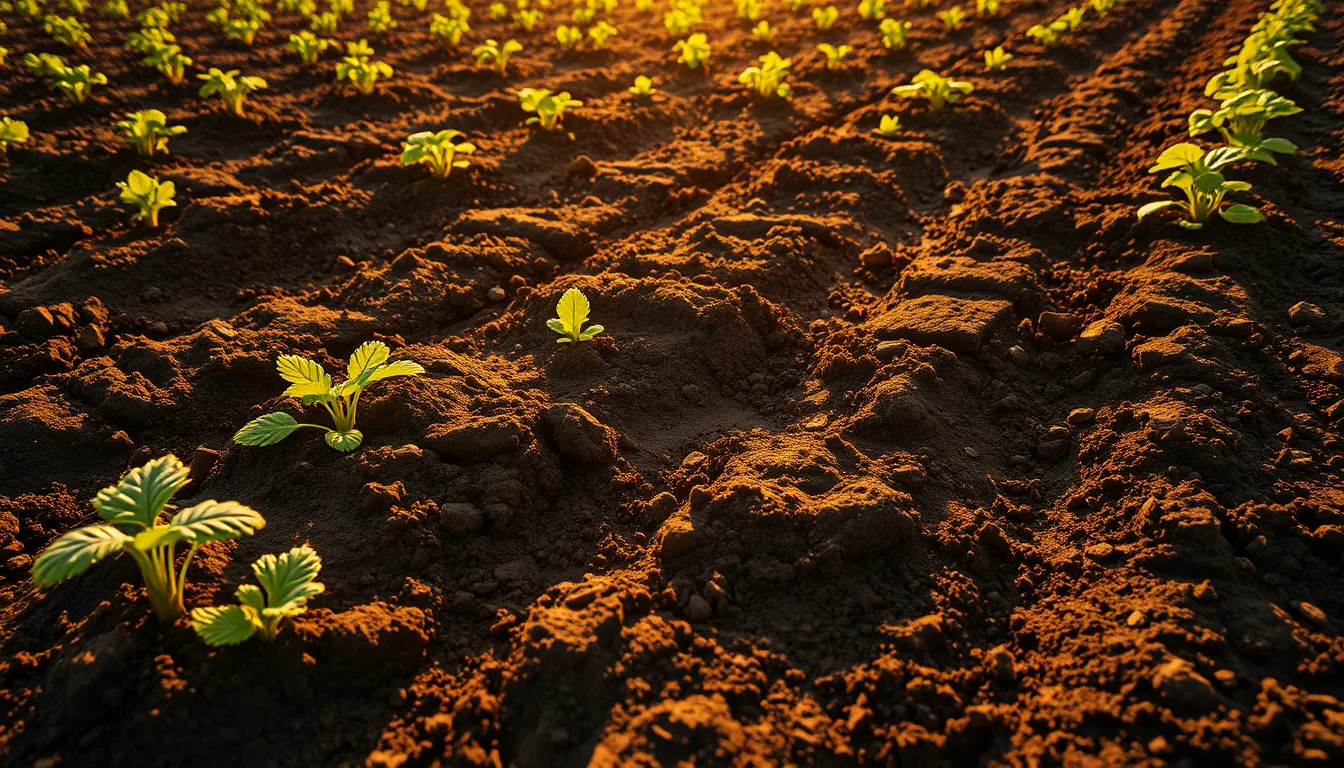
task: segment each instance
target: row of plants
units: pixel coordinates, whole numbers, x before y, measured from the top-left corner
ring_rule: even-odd
[[[102,522],[73,529],[51,542],[33,561],[31,576],[35,587],[47,589],[82,573],[96,563],[122,553],[136,562],[151,609],[161,621],[171,623],[186,614],[185,600],[190,566],[202,546],[252,535],[267,525],[263,515],[241,502],[206,500],[178,511],[170,502],[190,481],[190,472],[176,456],[168,453],[126,473],[117,483],[100,491],[91,502]],[[306,407],[318,406],[327,412],[333,426],[300,422],[287,411],[274,411],[255,418],[236,432],[232,440],[242,446],[267,446],[280,442],[302,428],[321,430],[327,445],[345,454],[355,450],[363,443],[363,434],[356,426],[360,397],[371,385],[387,379],[418,376],[426,372],[420,364],[407,360],[390,361],[390,349],[380,341],[362,343],[347,360],[345,378],[337,382],[317,361],[298,355],[284,355],[277,360],[277,372],[288,385],[280,396]],[[256,636],[268,642],[275,639],[285,618],[304,614],[309,600],[326,590],[317,580],[322,558],[307,544],[283,553],[263,555],[251,565],[257,583],[237,586],[235,604],[194,607],[190,612],[190,625],[208,645],[235,645]],[[558,344],[586,343],[604,331],[602,325],[589,325],[590,303],[579,289],[570,288],[563,293],[547,326],[558,335]],[[179,559],[179,545],[187,548]]]
[[[1168,173],[1161,187],[1174,187],[1184,198],[1153,201],[1138,208],[1138,219],[1169,209],[1180,212],[1179,226],[1197,231],[1216,216],[1232,224],[1258,223],[1266,218],[1258,208],[1242,203],[1227,203],[1227,194],[1251,190],[1251,183],[1226,178],[1225,171],[1249,163],[1277,164],[1276,155],[1292,155],[1298,148],[1286,139],[1265,135],[1269,121],[1300,113],[1302,108],[1270,87],[1278,78],[1297,79],[1303,70],[1291,55],[1291,48],[1302,42],[1301,35],[1314,30],[1315,20],[1324,7],[1320,0],[1273,0],[1269,12],[1262,13],[1236,54],[1223,61],[1224,69],[1206,82],[1205,95],[1217,101],[1217,107],[1194,110],[1187,118],[1187,132],[1190,139],[1216,133],[1224,143],[1207,149],[1197,143],[1185,141],[1166,148],[1148,173]]]

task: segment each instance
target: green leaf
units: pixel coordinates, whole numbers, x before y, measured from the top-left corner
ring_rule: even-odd
[[[252,584],[245,584],[238,587],[235,594],[241,604],[254,608],[259,614],[266,608],[266,601],[263,592],[259,586]]]
[[[191,625],[204,642],[212,646],[237,645],[251,638],[260,627],[260,621],[254,609],[243,605],[232,605],[225,607],[210,607],[193,609],[191,613]]]
[[[346,375],[350,379],[357,378],[366,371],[371,370],[383,364],[389,358],[389,348],[381,341],[369,341],[360,345],[350,357]]]
[[[1199,230],[1203,228],[1203,224],[1198,222],[1189,221],[1185,220],[1177,221],[1178,225],[1188,230]]]
[[[374,369],[368,378],[368,383],[370,383],[394,377],[422,375],[426,371],[420,364],[407,360],[398,360]]]
[[[279,555],[265,554],[253,564],[254,574],[266,593],[268,606],[263,612],[264,617],[293,616],[305,612],[307,600],[325,591],[325,586],[315,580],[321,568],[321,558],[309,546],[301,546]]]
[[[358,430],[354,429],[342,432],[333,430],[326,432],[325,439],[327,444],[339,451],[348,452],[355,450],[362,443],[362,433]]]
[[[568,333],[577,334],[587,320],[590,312],[590,303],[584,294],[576,288],[569,288],[562,296],[557,307],[557,316],[563,323]]]
[[[131,541],[130,537],[111,525],[93,525],[72,530],[53,541],[35,560],[32,569],[32,577],[35,585],[39,588],[51,586],[79,574],[95,563],[122,550]]]
[[[1242,204],[1232,204],[1220,211],[1220,215],[1225,221],[1238,224],[1244,224],[1257,223],[1264,220],[1265,216],[1257,209],[1251,206]]]
[[[1162,152],[1156,163],[1148,172],[1153,173],[1174,168],[1178,168],[1198,162],[1202,159],[1204,154],[1198,145],[1190,143],[1179,143],[1168,148]]]
[[[600,325],[591,325],[580,334],[580,341],[588,341],[597,335],[601,334],[604,330],[604,326]]]
[[[1286,139],[1280,138],[1268,138],[1259,143],[1258,148],[1272,152],[1282,154],[1294,154],[1297,150],[1297,146],[1292,142]]]
[[[1179,201],[1171,200],[1163,200],[1146,204],[1138,209],[1137,216],[1140,220],[1153,213],[1167,208],[1180,205]]]
[[[234,501],[219,502],[212,500],[207,500],[179,512],[172,519],[173,525],[182,531],[182,538],[197,544],[228,540],[251,534],[265,526],[265,520],[259,513],[249,507]]]
[[[277,370],[283,379],[294,384],[317,383],[327,381],[329,386],[329,378],[321,365],[314,361],[297,355],[283,355],[277,361]]]
[[[233,437],[234,442],[244,445],[257,446],[272,445],[288,437],[299,425],[292,416],[284,412],[276,412],[261,416],[253,420],[237,431]]]
[[[147,552],[155,548],[173,545],[185,537],[182,530],[172,525],[161,525],[137,533],[132,540],[132,546],[142,552]]]
[[[93,505],[101,517],[110,523],[138,525],[145,528],[154,526],[158,516],[168,502],[189,480],[189,470],[172,454],[167,454],[127,473],[116,485],[110,486],[99,492],[93,501]]]

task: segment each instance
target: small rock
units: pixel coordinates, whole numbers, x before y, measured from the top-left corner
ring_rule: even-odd
[[[707,621],[712,615],[712,610],[708,602],[701,595],[696,594],[691,596],[684,610],[684,614],[687,620],[696,623]]]
[[[1095,560],[1104,560],[1110,558],[1114,553],[1114,546],[1108,543],[1102,542],[1088,546],[1085,551],[1087,556]]]
[[[1022,347],[1018,345],[1013,345],[1008,352],[1010,358],[1013,363],[1021,367],[1026,367],[1030,362],[1030,357]]]
[[[385,485],[375,482],[366,483],[362,490],[361,506],[365,512],[385,512],[395,505],[401,503],[405,493],[404,485],[399,480],[391,485]]]
[[[1329,330],[1332,325],[1328,316],[1319,306],[1304,301],[1300,301],[1292,306],[1288,311],[1290,322],[1296,326],[1306,325],[1321,330]]]
[[[1295,609],[1308,621],[1316,626],[1325,627],[1328,623],[1328,617],[1321,609],[1310,603],[1303,601],[1299,601],[1294,604]]]
[[[195,450],[190,464],[189,475],[191,481],[198,483],[206,477],[221,457],[221,452],[202,446]]]
[[[356,263],[347,256],[341,255],[336,258],[333,267],[333,271],[337,274],[347,274],[355,271],[358,267]]]
[[[968,446],[963,448],[963,450],[968,457],[973,458],[980,458],[980,453],[973,448]]]
[[[451,533],[459,536],[479,531],[483,528],[485,520],[484,513],[478,508],[470,503],[458,502],[442,504],[439,509],[439,519],[441,524]]]
[[[508,415],[464,420],[459,423],[430,425],[426,431],[425,444],[440,454],[456,460],[481,460],[514,448],[519,444],[522,428],[516,419]]]
[[[618,439],[614,430],[602,424],[584,409],[574,403],[559,403],[548,408],[541,414],[562,454],[585,464],[596,466],[610,465],[616,460]]]
[[[889,340],[880,342],[876,347],[875,354],[879,360],[885,361],[889,361],[904,354],[909,349],[909,343],[903,340]]]
[[[1194,587],[1193,592],[1193,596],[1197,599],[1203,601],[1210,602],[1217,599],[1217,592],[1210,582],[1204,581]]]
[[[1135,628],[1143,626],[1147,624],[1147,617],[1142,611],[1134,610],[1128,616],[1126,620],[1127,627]]]
[[[501,303],[507,298],[507,294],[503,288],[499,286],[493,286],[487,292],[487,299],[492,303]]]
[[[1072,410],[1066,417],[1066,422],[1073,426],[1078,426],[1088,424],[1095,420],[1095,409],[1083,407]]]
[[[105,344],[105,339],[104,332],[97,326],[87,325],[80,328],[77,338],[77,343],[81,352],[86,353],[96,352],[102,348]]]
[[[985,663],[992,675],[1001,682],[1013,682],[1016,678],[1017,674],[1015,657],[1004,645],[999,645],[987,652],[985,656]]]
[[[1078,318],[1069,314],[1053,312],[1042,312],[1038,319],[1037,326],[1038,330],[1058,342],[1068,341],[1082,324]]]
[[[1155,669],[1151,681],[1153,688],[1173,706],[1206,712],[1218,704],[1219,696],[1208,680],[1197,672],[1189,662],[1180,658],[1173,658]]]
[[[597,174],[598,168],[594,161],[586,155],[579,155],[569,162],[566,170],[569,175],[578,177],[589,178]]]
[[[1114,355],[1123,351],[1125,343],[1125,332],[1124,327],[1115,321],[1107,320],[1100,320],[1091,324],[1080,334],[1077,344],[1077,349],[1080,354],[1090,354],[1097,353],[1105,355]]]

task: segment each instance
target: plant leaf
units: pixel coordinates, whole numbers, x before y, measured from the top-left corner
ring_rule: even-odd
[[[265,520],[258,512],[242,504],[232,501],[218,502],[214,500],[207,500],[179,512],[172,519],[173,525],[182,531],[182,538],[199,544],[232,539],[251,534],[265,526]]]
[[[276,412],[261,416],[253,420],[237,431],[233,437],[234,442],[244,445],[259,446],[272,445],[288,437],[294,430],[298,428],[298,424],[292,416],[284,412]]]
[[[64,534],[51,543],[35,560],[32,569],[32,578],[38,589],[53,585],[79,574],[95,563],[122,550],[132,539],[112,525],[93,525],[72,530]]]
[[[367,383],[370,383],[394,377],[421,375],[425,370],[420,364],[407,360],[398,360],[374,369],[368,377]]]
[[[350,357],[347,369],[347,379],[353,379],[357,378],[366,371],[372,370],[386,362],[389,356],[389,348],[381,341],[369,341],[360,345]]]
[[[232,605],[225,607],[209,607],[193,609],[191,613],[191,625],[204,642],[212,646],[237,645],[251,638],[259,628],[260,622],[255,610],[246,605]]]
[[[1220,211],[1220,216],[1225,220],[1231,223],[1243,224],[1256,223],[1264,220],[1265,216],[1257,209],[1251,206],[1243,204],[1232,204]]]
[[[583,293],[575,288],[569,288],[562,296],[557,307],[557,316],[565,326],[567,334],[577,334],[588,319],[590,308],[590,302]]]
[[[139,551],[144,552],[160,547],[173,545],[185,537],[183,531],[174,525],[161,525],[138,532],[132,539],[131,545]]]
[[[263,593],[260,587],[254,584],[243,584],[238,587],[235,594],[241,604],[254,608],[259,614],[266,608],[266,601]]]
[[[1180,205],[1179,201],[1171,200],[1163,200],[1146,204],[1138,209],[1137,215],[1140,220],[1155,212],[1166,208]]]
[[[315,580],[321,568],[321,558],[309,546],[301,546],[279,555],[265,554],[253,564],[254,574],[266,593],[268,606],[263,612],[264,617],[293,616],[305,612],[307,600],[323,592],[326,586]]]
[[[321,365],[314,361],[297,355],[283,355],[277,361],[277,370],[283,379],[294,384],[317,383],[330,380]]]
[[[171,498],[189,481],[189,472],[175,455],[167,454],[125,474],[117,484],[106,488],[99,492],[93,502],[93,506],[104,520],[116,524],[132,524],[147,528],[155,525],[158,515]]]
[[[341,432],[333,430],[326,432],[325,439],[327,444],[339,451],[348,452],[355,450],[362,443],[362,433],[358,430],[352,429],[352,430]]]

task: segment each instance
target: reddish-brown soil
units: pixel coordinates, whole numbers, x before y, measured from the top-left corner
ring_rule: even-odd
[[[791,104],[753,105],[735,78],[761,52],[726,3],[712,5],[710,73],[677,71],[658,18],[621,7],[613,52],[557,55],[553,10],[503,81],[428,37],[426,16],[394,4],[402,28],[374,45],[397,73],[374,97],[347,97],[332,81],[333,54],[307,72],[280,45],[302,21],[281,11],[250,51],[219,42],[197,5],[176,29],[197,66],[235,67],[270,80],[241,120],[142,67],[119,43],[134,23],[91,20],[93,64],[112,80],[84,107],[69,107],[17,64],[26,51],[58,51],[35,24],[10,16],[0,107],[34,132],[0,167],[0,763],[13,766],[191,765],[1339,765],[1344,759],[1344,462],[1339,421],[1344,417],[1344,20],[1330,11],[1297,52],[1304,76],[1275,85],[1306,109],[1274,127],[1303,148],[1279,166],[1240,170],[1269,221],[1192,233],[1133,211],[1161,194],[1145,169],[1206,100],[1201,91],[1268,0],[1133,0],[1046,55],[1020,34],[1066,4],[1021,5],[948,36],[928,11],[892,10],[917,22],[910,51],[890,55],[848,3],[831,34],[771,7],[780,52],[795,58]],[[212,651],[183,623],[159,625],[124,558],[39,595],[27,579],[32,560],[53,537],[93,517],[89,499],[128,468],[171,450],[192,463],[194,481],[179,500],[239,499],[269,518],[259,535],[209,549],[194,570],[188,605],[228,600],[255,557],[309,541],[323,556],[326,592],[275,641]],[[332,368],[364,340],[383,339],[429,372],[373,388],[359,419],[366,445],[343,456],[306,431],[268,449],[233,446],[232,431],[278,401],[277,355],[307,353]],[[443,183],[397,163],[400,139],[417,130],[464,129],[480,150]],[[113,185],[136,167],[177,182],[179,204],[153,232],[131,225]],[[126,111],[153,106],[190,130],[150,164],[125,149],[110,125]],[[936,114],[887,94],[923,66],[960,74],[977,87],[961,106]],[[573,138],[532,134],[512,92],[523,85],[569,90],[586,105],[566,119]],[[608,332],[589,345],[560,347],[544,324],[564,288],[582,288]],[[827,74],[812,45],[825,39],[857,46],[847,71]],[[979,52],[1005,40],[1018,57],[1004,74],[984,74]],[[473,41],[513,35],[474,2]],[[662,96],[640,105],[624,90],[638,73],[656,76]],[[907,130],[893,141],[871,135],[881,113],[899,114]],[[362,6],[338,38],[365,37]],[[1079,341],[1079,330],[1100,320],[1108,333]]]

